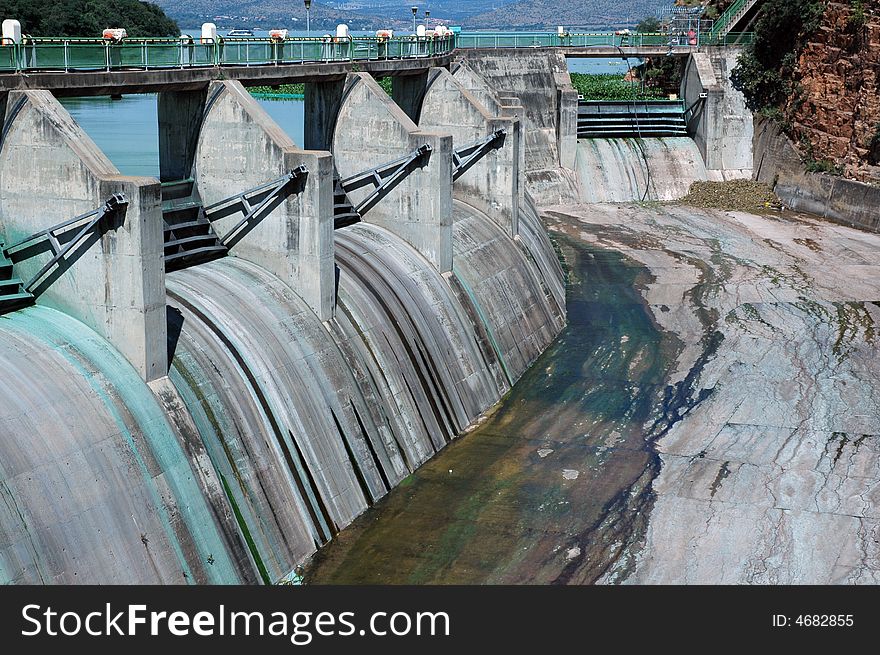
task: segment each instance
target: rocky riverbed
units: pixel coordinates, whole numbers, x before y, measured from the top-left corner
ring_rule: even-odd
[[[581,205],[551,208],[544,213],[569,267],[569,328],[483,424],[446,449],[321,551],[305,573],[307,582],[440,583],[875,583],[880,581],[880,398],[875,391],[880,377],[876,325],[880,315],[879,236],[803,217],[721,211],[676,205]]]

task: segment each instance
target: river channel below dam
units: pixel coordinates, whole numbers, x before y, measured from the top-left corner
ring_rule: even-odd
[[[552,207],[544,215],[567,267],[569,326],[483,423],[445,449],[317,553],[304,573],[306,583],[408,584],[539,583],[801,583],[879,582],[878,507],[880,496],[880,412],[875,391],[880,374],[875,337],[880,312],[879,237],[803,216],[773,214],[762,216],[657,203]]]
[[[552,583],[880,583],[880,412],[876,391],[880,377],[876,325],[880,315],[880,236],[789,212],[761,215],[698,209],[675,202],[631,203],[620,199],[641,197],[646,181],[630,144],[604,142],[579,145],[580,204],[540,207],[566,269],[568,327],[485,419],[447,446],[319,550],[302,571],[305,583],[409,584]],[[145,124],[121,140],[108,119],[111,100],[65,102],[124,173],[153,175],[158,162],[153,98],[135,97],[113,106]],[[690,139],[650,141],[651,198],[667,201],[707,174]],[[301,103],[265,102],[265,106],[292,135],[301,129]]]

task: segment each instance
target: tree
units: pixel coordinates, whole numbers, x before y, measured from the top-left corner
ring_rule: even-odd
[[[795,90],[794,74],[797,62],[797,54],[805,36],[817,28],[826,4],[821,0],[766,0],[762,6],[755,27],[755,39],[753,44],[744,52],[731,76],[733,85],[745,95],[748,106],[754,111],[781,107]]]
[[[22,32],[35,36],[99,37],[106,27],[124,27],[129,36],[176,36],[181,34],[177,24],[164,13],[157,5],[137,0],[0,0],[0,18],[16,18],[22,23]]]
[[[649,16],[640,21],[635,30],[640,33],[655,33],[660,31],[661,23],[659,19],[653,16]]]

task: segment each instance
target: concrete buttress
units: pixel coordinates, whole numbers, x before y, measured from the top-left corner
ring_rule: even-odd
[[[499,129],[506,133],[502,146],[489,152],[453,183],[453,195],[482,211],[494,220],[512,237],[518,233],[518,223],[520,192],[520,121],[515,118],[499,118],[493,115],[445,69],[435,68],[430,71],[428,87],[423,100],[420,125],[423,129],[452,134],[456,148],[476,142],[489,136]]]
[[[232,243],[231,253],[259,265],[290,284],[323,321],[331,318],[335,303],[335,276],[333,242],[333,167],[330,153],[301,150],[267,114],[238,81],[213,82],[209,90],[208,108],[199,137],[195,156],[194,175],[203,203],[208,205],[274,180],[303,164],[308,171],[303,182],[294,181],[294,191],[267,215],[254,221],[244,236]],[[235,213],[213,222],[221,237],[241,219],[241,213]]]
[[[442,273],[452,271],[452,139],[450,135],[421,130],[387,95],[373,78],[365,73],[354,73],[348,75],[345,94],[336,123],[333,140],[333,154],[337,170],[343,179],[406,156],[425,144],[432,148],[430,155],[366,215],[364,221],[382,226],[402,238],[424,256]],[[356,204],[370,193],[369,187],[349,193]]]
[[[113,194],[124,193],[129,203],[110,225],[101,224],[79,244],[32,290],[39,304],[55,308],[82,321],[112,343],[148,382],[167,374],[166,318],[160,185],[154,178],[124,177],[48,91],[11,91],[0,151],[0,222],[8,245],[74,217],[100,208]],[[16,272],[24,281],[34,276],[53,255],[45,239],[18,257]],[[63,244],[76,234],[77,226],[65,229],[59,241]]]

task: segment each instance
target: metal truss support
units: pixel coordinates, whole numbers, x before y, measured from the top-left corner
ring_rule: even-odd
[[[246,224],[261,213],[266,208],[290,195],[292,182],[309,174],[307,168],[301,165],[279,178],[240,193],[220,201],[204,207],[205,217],[212,222],[223,216],[229,215],[228,210],[238,205],[237,211],[243,212],[243,217],[220,239],[220,243],[227,247]],[[261,197],[259,201],[255,199]]]
[[[48,261],[33,278],[23,285],[26,291],[32,292],[34,288],[49,272],[53,267],[64,259],[71,250],[107,216],[115,214],[120,210],[128,205],[128,201],[124,194],[113,194],[102,207],[70,219],[54,226],[38,232],[10,246],[4,247],[4,254],[14,261],[23,261],[36,255],[24,255],[20,254],[47,239],[54,256]],[[59,233],[69,230],[83,221],[88,221],[79,230],[74,237],[62,246],[59,240]]]
[[[453,181],[457,180],[471,167],[478,161],[491,151],[502,147],[507,131],[502,129],[496,131],[487,137],[483,139],[467,145],[454,151],[453,156]]]
[[[424,144],[409,154],[401,158],[341,180],[341,186],[346,193],[368,186],[373,185],[375,189],[355,207],[355,211],[362,216],[365,214],[410,174],[415,167],[420,164],[429,156],[433,149],[429,144]]]

